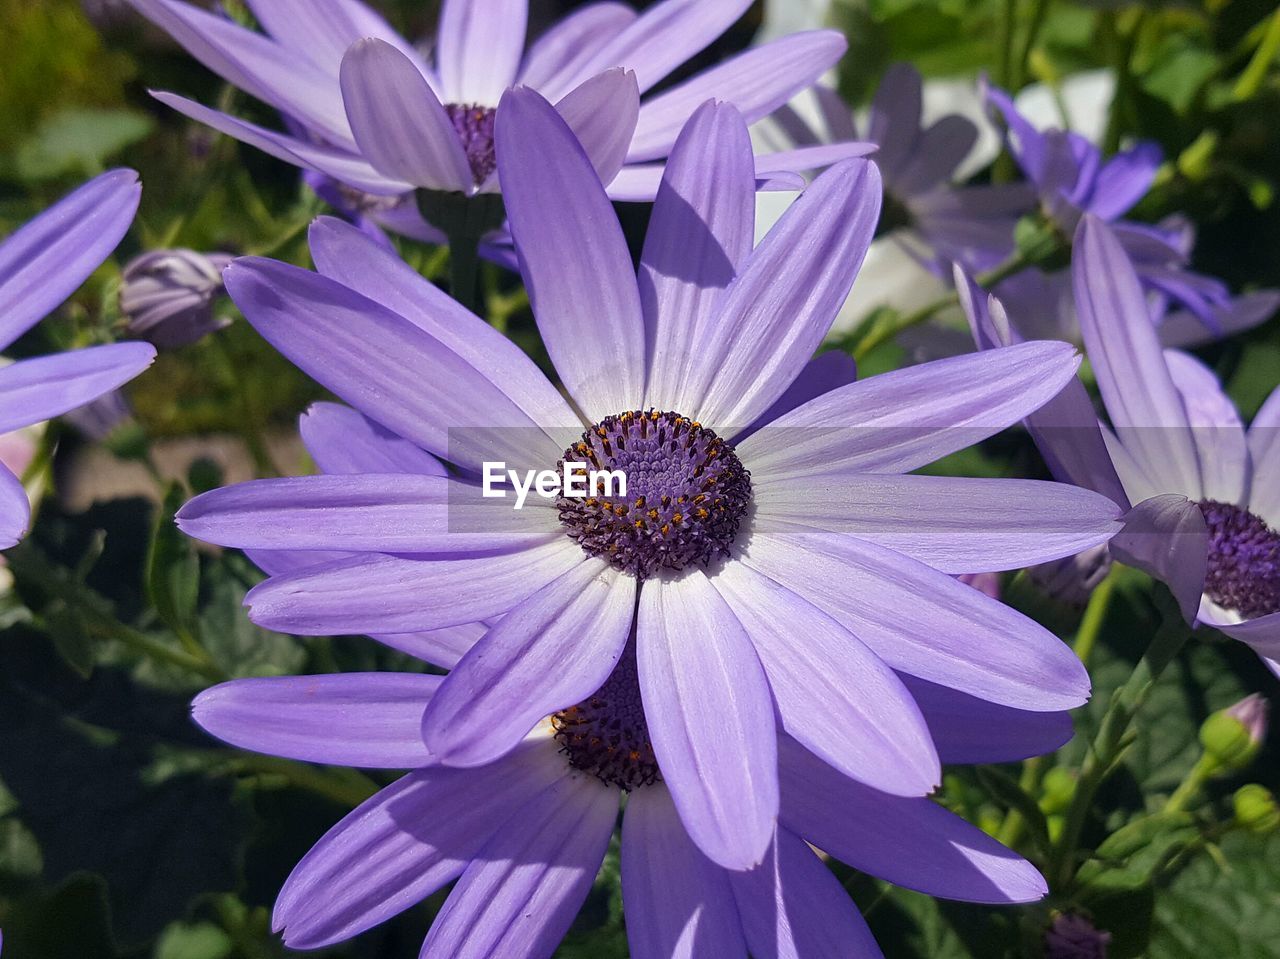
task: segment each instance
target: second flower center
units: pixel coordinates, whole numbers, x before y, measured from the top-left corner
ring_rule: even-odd
[[[492,108],[469,104],[446,104],[444,108],[460,139],[467,157],[475,185],[479,188],[496,169],[496,158],[494,136],[496,111]]]
[[[1230,504],[1214,501],[1206,501],[1199,504],[1207,525],[1210,538],[1205,593],[1218,605],[1251,619],[1280,611],[1280,535],[1255,514]]]

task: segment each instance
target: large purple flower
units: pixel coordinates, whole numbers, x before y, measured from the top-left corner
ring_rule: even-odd
[[[874,230],[881,189],[873,165],[847,160],[821,175],[753,252],[753,159],[744,121],[729,104],[705,104],[674,146],[636,278],[618,222],[585,152],[549,103],[532,90],[506,94],[497,130],[504,193],[534,312],[572,406],[520,350],[352,227],[321,220],[311,234],[318,274],[263,260],[240,260],[227,271],[228,290],[257,329],[296,363],[373,421],[453,464],[458,476],[348,475],[261,481],[203,495],[181,511],[182,528],[209,541],[250,549],[343,551],[362,555],[272,578],[250,593],[251,616],[266,627],[303,634],[417,632],[482,621],[497,622],[460,660],[428,708],[423,731],[431,753],[449,766],[483,766],[510,750],[544,717],[582,700],[605,682],[634,632],[645,713],[664,776],[689,833],[712,860],[735,869],[759,863],[769,843],[778,806],[775,722],[820,757],[868,786],[897,795],[924,795],[938,782],[938,759],[918,707],[897,671],[1009,707],[1056,712],[1087,697],[1088,677],[1070,651],[1049,632],[946,574],[1011,568],[1077,552],[1112,536],[1117,508],[1103,497],[1062,485],[907,475],[913,470],[1011,425],[1060,391],[1079,361],[1067,344],[1034,344],[922,366],[829,390],[820,374],[797,384],[848,291]],[[550,470],[563,458],[623,469],[631,477],[626,497],[532,499],[522,511],[482,495],[474,479],[488,462]],[[839,373],[840,364],[817,360],[817,373]]]
[[[137,209],[141,187],[133,170],[117,170],[98,176],[19,229],[0,245],[0,350],[4,349],[63,302],[104,261],[126,233]],[[0,368],[0,435],[67,413],[115,389],[149,366],[156,352],[149,344],[130,343],[94,347],[21,361]],[[30,523],[30,505],[21,481],[0,464],[0,549],[16,545]]]
[[[641,97],[720,35],[750,6],[748,0],[665,0],[639,15],[620,2],[593,3],[563,18],[526,50],[527,0],[444,0],[432,64],[360,0],[248,0],[265,33],[254,32],[178,0],[129,0],[222,78],[285,113],[297,135],[272,131],[166,92],[157,97],[185,114],[288,162],[330,178],[321,188],[341,205],[394,230],[434,241],[443,238],[423,222],[409,194],[416,188],[464,194],[496,192],[495,117],[503,92],[516,83],[542,91],[575,132],[613,199],[651,200],[656,192],[663,161],[692,110],[711,96],[728,99],[751,119],[762,117],[818,78],[845,50],[845,39],[832,30],[797,34],[738,55],[655,96]],[[867,151],[864,144],[846,144],[761,157],[757,173],[793,182],[795,173]]]
[[[417,674],[352,674],[239,680],[212,688],[195,699],[193,716],[204,729],[234,745],[309,762],[414,770],[364,803],[331,829],[292,871],[275,905],[273,924],[290,947],[309,949],[340,942],[394,916],[456,880],[420,951],[423,957],[462,956],[542,959],[552,954],[587,896],[613,835],[622,793],[628,794],[621,831],[621,878],[631,955],[639,959],[668,959],[672,956],[851,956],[869,959],[882,955],[852,902],[808,842],[872,875],[934,896],[993,904],[1034,901],[1047,890],[1035,868],[973,826],[925,798],[893,796],[853,780],[784,734],[778,741],[780,811],[759,866],[730,872],[708,859],[688,833],[658,763],[640,687],[634,648],[630,644],[599,690],[544,719],[506,755],[470,769],[445,765],[424,746],[421,731],[432,702],[442,694],[442,678]],[[1005,708],[918,682],[912,687],[946,762],[1009,761],[1058,747],[1070,734],[1070,722],[1062,713],[1031,713]]]
[[[923,264],[943,274],[953,261],[976,273],[995,267],[1013,252],[1015,222],[1033,208],[1034,196],[1025,184],[993,185],[957,185],[953,181],[978,140],[978,129],[970,119],[956,114],[944,116],[928,126],[922,127],[923,95],[921,74],[908,64],[895,64],[886,72],[871,106],[865,138],[879,147],[874,159],[882,174],[885,199],[880,228]],[[774,112],[773,118],[795,145],[805,147],[856,140],[858,134],[848,106],[831,89],[816,85],[811,89],[821,116],[821,125],[811,124],[789,105]]]
[[[1212,372],[1188,353],[1163,348],[1149,318],[1147,297],[1121,241],[1105,223],[1087,214],[1078,231],[1072,269],[1075,304],[1085,345],[1111,425],[1100,429],[1090,399],[1078,380],[1027,420],[1056,477],[1100,491],[1125,508],[1134,503],[1123,532],[1110,543],[1118,557],[1150,571],[1168,583],[1189,619],[1197,619],[1251,645],[1275,669],[1280,653],[1280,428],[1280,390],[1272,394],[1248,430]],[[1020,339],[997,302],[984,303],[967,287],[966,303],[981,346],[996,348]]]

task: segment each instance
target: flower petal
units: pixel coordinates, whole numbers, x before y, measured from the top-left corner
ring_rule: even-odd
[[[6,347],[68,298],[113,251],[130,227],[142,192],[136,172],[122,168],[101,175],[74,191],[10,235],[0,245],[0,350]]]
[[[1114,156],[1100,168],[1095,179],[1088,205],[1089,212],[1106,222],[1115,219],[1126,213],[1146,194],[1152,183],[1163,158],[1160,146],[1152,142],[1143,142]]]
[[[747,959],[739,917],[725,871],[710,862],[689,837],[664,786],[656,785],[631,792],[622,825],[621,850],[622,890],[628,942],[633,959],[693,959],[712,954],[723,959]]]
[[[439,460],[354,410],[335,403],[316,402],[301,416],[299,424],[301,438],[308,452],[322,472],[332,474],[385,473],[399,472],[428,476],[446,476],[446,470]]]
[[[765,674],[745,631],[705,575],[698,570],[675,580],[650,579],[641,590],[637,624],[637,663],[646,720],[663,776],[689,834],[708,857],[726,868],[747,868],[761,861],[772,835],[777,806],[776,739],[773,709]]]
[[[1199,608],[1207,571],[1208,532],[1203,513],[1196,504],[1177,494],[1164,494],[1142,501],[1126,514],[1122,531],[1110,543],[1111,553],[1123,563],[1143,570],[1167,584],[1177,600],[1188,622],[1193,622]]]
[[[619,223],[588,157],[556,110],[532,90],[520,89],[507,92],[499,109],[496,130],[499,174],[510,223],[532,307],[549,354],[566,387],[592,422],[634,407],[644,398],[644,334],[640,303],[629,254]]]
[[[587,4],[560,19],[531,45],[517,77],[518,83],[536,89],[549,99],[555,101],[583,78],[579,68],[600,49],[636,19],[637,13],[625,3],[607,1]]]
[[[29,528],[30,522],[31,506],[26,492],[20,480],[4,466],[0,463],[0,550],[6,549],[17,544]]]
[[[914,146],[913,155],[908,158],[904,169],[895,174],[889,174],[888,181],[896,194],[903,197],[924,192],[946,183],[967,156],[978,140],[978,130],[975,124],[965,116],[951,114],[941,118],[922,132]],[[893,169],[887,165],[881,169]]]
[[[842,534],[763,523],[757,520],[740,559],[835,617],[892,668],[1001,704],[1036,711],[1062,710],[1081,705],[1089,695],[1089,675],[1067,645],[1040,625],[963,583],[903,555]]]
[[[429,764],[430,757],[421,735],[422,714],[441,681],[441,677],[417,674],[373,673],[345,673],[341,674],[240,679],[215,686],[199,694],[192,703],[192,717],[203,729],[222,740],[243,749],[310,762],[371,768],[410,769]]]
[[[545,545],[513,553],[451,559],[411,559],[395,557],[359,557],[272,578],[252,589],[246,597],[251,619],[266,628],[303,635],[330,635],[414,632],[464,624],[499,616],[583,560],[582,548],[565,537],[558,537]]]
[[[423,719],[422,735],[432,752],[450,765],[471,766],[490,762],[513,747],[546,716],[585,700],[605,683],[622,653],[631,630],[635,605],[636,581],[599,559],[588,559],[516,607],[464,655],[448,677]]]
[[[904,63],[896,63],[887,69],[871,105],[868,121],[868,138],[880,145],[876,161],[889,170],[900,170],[913,159],[915,146],[920,133],[923,98],[921,74],[913,67]]]
[[[1280,529],[1280,388],[1271,393],[1253,420],[1247,435],[1253,474],[1249,502],[1250,510],[1267,521],[1273,529]]]
[[[611,183],[622,167],[628,147],[633,137],[639,108],[639,94],[633,73],[616,67],[587,80],[556,102],[555,108],[567,124],[591,162],[601,183]]]
[[[848,779],[785,737],[778,747],[783,783],[781,822],[788,828],[822,850],[860,870],[898,885],[942,898],[984,903],[1001,904],[1037,901],[1047,893],[1047,886],[1034,866],[975,827],[926,798],[891,797]]]
[[[359,150],[379,172],[428,189],[469,192],[474,184],[471,169],[460,139],[442,105],[417,67],[401,51],[382,40],[367,38],[354,43],[341,61],[341,87],[346,113]]]
[[[925,795],[937,787],[942,777],[938,759],[923,717],[897,675],[843,626],[805,600],[741,563],[728,563],[711,580],[744,628],[764,667],[778,716],[787,732],[833,766],[871,786],[898,795]]]
[[[531,742],[500,761],[483,768],[463,770],[435,766],[417,770],[377,793],[328,831],[294,869],[286,881],[274,908],[273,929],[283,932],[285,944],[294,949],[312,949],[343,941],[404,911],[460,875],[498,829],[514,813],[531,806],[564,772],[565,766],[549,753],[546,742]]]
[[[691,408],[682,386],[690,369],[701,363],[701,354],[720,334],[716,307],[753,247],[755,184],[750,137],[740,115],[731,105],[708,102],[696,111],[673,148],[655,200],[642,255],[638,282],[645,320],[649,359],[648,388],[645,405],[661,410],[685,410]]]
[[[1243,504],[1248,491],[1250,456],[1244,426],[1234,403],[1226,394],[1216,375],[1197,359],[1181,351],[1165,350],[1164,355],[1170,377],[1181,398],[1197,453],[1204,498],[1234,504]]]
[[[154,347],[145,343],[119,343],[22,360],[0,369],[0,434],[7,433],[69,412],[121,386],[150,366],[156,355]]]
[[[1073,348],[1066,343],[1036,342],[931,362],[882,374],[833,391],[785,415],[737,446],[737,453],[756,479],[835,472],[905,473],[987,438],[1018,421],[1057,395],[1074,375],[1080,361]]]
[[[528,21],[528,0],[444,0],[436,41],[436,59],[445,97],[453,104],[495,107],[503,93],[514,81],[523,52]]]
[[[763,426],[769,424],[783,415],[833,390],[857,381],[857,364],[850,355],[838,350],[832,350],[812,358],[784,393],[762,414],[751,428],[739,436],[738,443]]]

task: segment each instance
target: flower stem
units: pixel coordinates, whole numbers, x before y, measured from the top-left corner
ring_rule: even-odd
[[[280,776],[292,785],[320,795],[350,808],[358,806],[378,791],[378,785],[354,769],[328,770],[292,760],[251,753],[236,753],[231,758],[229,764],[234,771],[245,774],[270,775]]]
[[[1249,99],[1257,93],[1265,80],[1268,69],[1280,52],[1280,9],[1277,9],[1268,23],[1261,40],[1250,61],[1238,79],[1232,91],[1233,98],[1238,101]]]
[[[1115,590],[1117,574],[1114,566],[1094,590],[1087,605],[1073,644],[1073,648],[1078,658],[1087,666],[1109,609]]]

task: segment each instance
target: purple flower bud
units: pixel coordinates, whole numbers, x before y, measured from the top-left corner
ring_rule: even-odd
[[[1063,913],[1055,917],[1044,938],[1046,959],[1105,959],[1111,937],[1110,933],[1096,928],[1091,921],[1082,915]]]
[[[114,390],[64,415],[64,419],[68,421],[88,439],[98,443],[105,440],[117,429],[131,419],[132,411],[122,392],[118,390]]]
[[[1260,746],[1265,739],[1269,718],[1269,701],[1259,693],[1253,693],[1227,708],[1225,712],[1240,722],[1247,732],[1252,743]]]
[[[1073,556],[1032,567],[1029,571],[1030,576],[1047,594],[1063,602],[1082,606],[1086,604],[1092,592],[1102,581],[1111,569],[1111,555],[1105,544]]]
[[[160,349],[174,349],[197,341],[206,335],[226,326],[230,320],[213,317],[212,302],[223,290],[222,271],[234,257],[224,253],[201,254],[187,249],[150,251],[134,259],[124,269],[119,304],[127,319],[129,335],[149,341]]]

